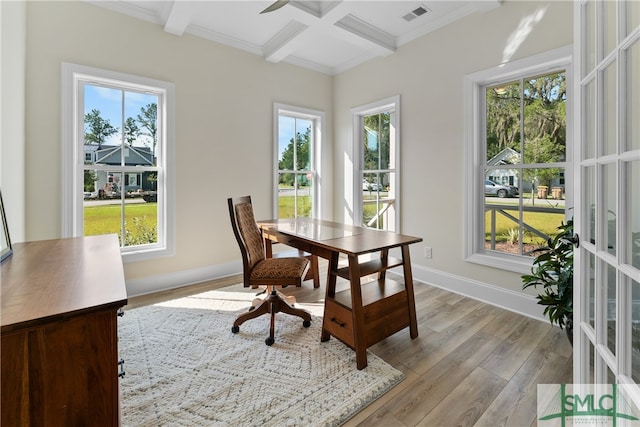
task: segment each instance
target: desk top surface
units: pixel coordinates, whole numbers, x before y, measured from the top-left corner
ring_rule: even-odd
[[[13,255],[1,264],[0,300],[0,316],[2,333],[53,319],[67,316],[105,306],[119,307],[125,304],[127,299],[122,260],[116,234],[95,236],[26,242],[13,245]]]
[[[342,253],[355,255],[421,242],[422,238],[404,235],[392,232],[348,225],[329,221],[306,218],[290,218],[288,219],[281,219],[258,221],[258,225],[265,231],[276,232]]]

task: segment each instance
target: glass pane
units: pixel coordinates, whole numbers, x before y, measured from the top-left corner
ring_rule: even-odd
[[[595,348],[592,342],[585,336],[584,340],[588,341],[589,368],[585,383],[595,384]]]
[[[583,90],[583,96],[584,100],[583,105],[584,113],[585,117],[583,127],[584,137],[585,143],[582,157],[585,159],[590,159],[595,157],[596,137],[596,86],[595,79],[591,79],[586,85]]]
[[[631,282],[632,298],[632,306],[631,310],[632,314],[631,334],[632,360],[631,362],[632,366],[632,377],[635,383],[640,382],[640,284],[638,281],[627,279]]]
[[[596,48],[595,38],[596,34],[596,15],[595,10],[596,4],[595,0],[589,0],[585,6],[585,40],[584,65],[584,73],[582,77],[584,77],[594,69],[596,60],[596,56],[595,52]]]
[[[617,297],[616,288],[616,269],[610,265],[606,263],[606,270],[605,287],[607,295],[607,330],[606,334],[607,338],[607,346],[614,355],[616,354],[616,315],[617,311],[616,306]]]
[[[563,169],[524,169],[526,179],[521,186],[523,192],[520,198],[518,186],[513,186],[508,183],[519,184],[517,176],[502,174],[503,170],[485,169],[485,249],[514,254],[532,256],[534,250],[545,245],[548,238],[557,235],[557,228],[564,219],[564,182],[561,180]],[[546,186],[534,187],[533,183],[536,178],[545,180]],[[522,216],[519,214],[522,206]]]
[[[295,174],[291,173],[279,173],[278,196],[278,218],[294,218],[296,213],[295,200]]]
[[[295,125],[295,118],[279,115],[278,132],[278,160],[279,164],[278,166],[279,170],[294,170],[294,147]],[[293,185],[293,179],[291,179],[291,185]],[[282,183],[282,178],[279,182]]]
[[[296,207],[296,217],[303,217],[312,218],[312,190],[313,182],[312,175],[310,172],[306,174],[297,174]]]
[[[604,56],[606,56],[613,51],[617,44],[617,23],[616,8],[618,1],[602,1],[603,6],[604,32]]]
[[[279,119],[278,152],[279,170],[310,170],[312,158],[312,122],[309,120],[284,116],[280,115]]]
[[[157,110],[158,100],[158,96],[154,95],[132,92],[125,92],[125,109],[124,136],[126,147],[124,151],[124,164],[130,166],[136,166],[140,165],[149,166],[155,166],[157,163],[158,135],[157,131],[158,127]]]
[[[588,219],[585,223],[586,230],[585,230],[590,242],[594,244],[596,243],[596,215],[597,213],[595,207],[595,166],[585,167],[584,176],[585,187],[584,191],[585,197],[585,206],[589,215]]]
[[[625,90],[626,108],[626,136],[625,147],[627,151],[636,150],[640,149],[640,120],[637,119],[640,117],[640,41],[636,40],[626,52],[626,86]],[[640,5],[640,0],[633,3]]]
[[[90,147],[85,147],[85,154],[89,152],[93,153],[93,162],[98,163],[116,165],[121,165],[121,153],[112,149],[121,145],[123,114],[122,108],[123,102],[123,90],[85,84],[84,89],[84,144]]]
[[[609,253],[615,255],[617,251],[616,244],[617,202],[616,179],[617,169],[615,164],[605,164],[603,168],[604,194],[603,195],[605,209],[606,207],[605,217],[603,225],[605,227],[604,234],[605,242],[603,242],[604,246]]]
[[[630,232],[625,235],[630,236],[630,240],[625,244],[626,250],[625,263],[633,265],[636,268],[640,269],[640,197],[637,196],[640,194],[640,161],[634,161],[626,163],[626,177],[625,181],[627,185],[626,195],[625,199],[628,201],[627,206],[627,226],[624,228]]]
[[[295,155],[296,159],[296,170],[301,171],[307,171],[311,169],[312,155],[312,121],[298,118],[296,121],[296,151]]]
[[[617,108],[616,75],[617,69],[615,61],[603,71],[604,88],[603,86],[603,113],[604,117],[603,126],[604,130],[603,135],[604,140],[602,144],[602,154],[616,154],[616,148]]]
[[[370,173],[364,174],[363,183],[363,225],[368,227],[387,230],[391,231],[395,231],[395,226],[397,209],[391,188],[394,186],[395,173],[391,172],[385,173]]]
[[[157,220],[158,216],[157,201],[146,202],[142,197],[127,197],[125,200],[125,231],[124,246],[140,245],[158,243],[158,237]]]
[[[84,191],[83,224],[85,236],[108,234],[116,233],[121,237],[122,221],[122,204],[121,200],[112,189],[111,184],[107,182],[107,172],[96,170],[86,170],[84,173]]]
[[[520,86],[519,81],[486,88],[486,155],[485,162],[489,165],[505,164],[499,162],[514,163],[520,163],[519,153],[520,149]]]
[[[391,126],[391,112],[384,112],[371,115],[364,117],[363,145],[364,161],[364,170],[390,169],[392,167]]]
[[[594,254],[585,251],[585,253],[588,253],[588,269],[589,267],[587,278],[589,284],[588,287],[588,299],[587,310],[588,308],[587,316],[590,326],[595,329],[595,297],[596,299],[595,286],[596,281],[595,274],[595,258]]]
[[[561,72],[529,79],[524,82],[524,145],[524,164],[534,164],[556,162],[563,162],[566,158],[566,82],[565,73]]]
[[[626,23],[626,35],[630,34],[630,33],[640,25],[640,2],[636,0],[629,0],[625,2],[627,10],[625,15],[627,20]]]

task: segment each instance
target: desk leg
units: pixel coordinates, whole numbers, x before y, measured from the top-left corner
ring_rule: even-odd
[[[380,256],[383,267],[388,265],[388,254],[389,250],[388,249],[384,249],[380,251]],[[386,277],[386,269],[384,269],[378,273],[378,278],[383,284]]]
[[[336,272],[338,268],[339,254],[338,252],[332,252],[329,260],[328,275],[327,280],[325,301],[331,299],[335,298],[335,293],[337,277]],[[323,326],[321,334],[321,342],[327,342],[330,338],[330,334],[324,326],[324,322],[327,322],[328,317],[325,310],[325,314],[323,317]]]
[[[410,338],[415,339],[418,335],[417,320],[415,308],[415,299],[412,274],[410,258],[409,245],[403,245],[402,250],[403,266],[405,287],[407,295],[407,302],[410,325]]]
[[[362,369],[367,366],[366,343],[364,317],[364,311],[363,307],[358,255],[349,255],[349,268],[350,286],[352,306],[353,336],[354,347],[356,354],[357,369]]]

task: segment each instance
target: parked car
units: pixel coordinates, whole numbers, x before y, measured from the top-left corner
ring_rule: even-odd
[[[377,183],[368,183],[367,181],[363,181],[363,190],[376,191],[381,191],[383,190],[382,186]]]
[[[485,195],[496,195],[501,198],[510,197],[514,197],[518,195],[518,187],[498,184],[490,180],[485,180]]]

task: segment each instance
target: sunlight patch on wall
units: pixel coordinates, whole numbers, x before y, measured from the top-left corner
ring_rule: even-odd
[[[507,43],[503,52],[502,64],[508,63],[518,49],[532,31],[535,25],[541,21],[545,14],[548,8],[548,6],[539,8],[532,14],[523,18],[520,22],[517,29],[508,37]]]

